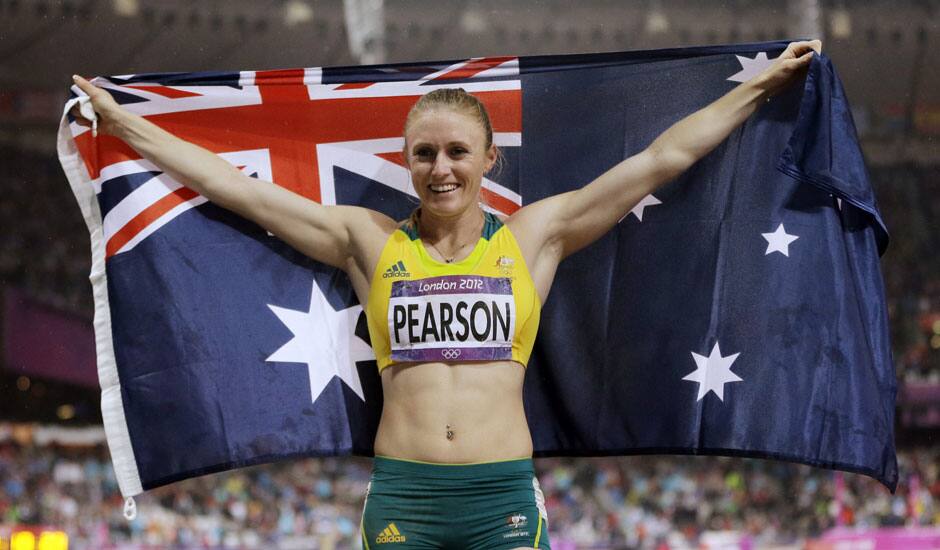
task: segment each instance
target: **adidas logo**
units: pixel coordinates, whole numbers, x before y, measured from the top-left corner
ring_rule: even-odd
[[[395,264],[394,264],[383,273],[383,278],[404,278],[412,276],[406,269],[402,261],[400,260]]]
[[[388,543],[402,543],[406,542],[406,536],[401,534],[393,522],[391,523],[376,537],[375,541],[377,544]]]

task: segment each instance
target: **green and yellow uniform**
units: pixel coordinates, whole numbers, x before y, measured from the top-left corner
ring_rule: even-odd
[[[531,458],[474,464],[440,464],[376,457],[372,476],[367,493],[361,528],[363,547],[368,550],[397,549],[444,549],[497,550],[523,547],[550,549],[547,527],[547,514]]]
[[[369,331],[379,370],[398,363],[418,362],[515,361],[525,366],[531,353],[539,322],[540,302],[533,281],[515,239],[508,227],[492,214],[486,213],[482,233],[470,255],[459,262],[441,263],[429,256],[413,224],[406,221],[387,241],[372,279],[366,312]],[[489,550],[525,547],[549,549],[546,510],[530,458],[475,464],[438,464],[376,456],[361,525],[363,548],[375,550],[387,548],[459,548]]]
[[[539,322],[540,302],[532,279],[513,235],[501,220],[486,212],[482,234],[471,254],[460,262],[446,263],[438,262],[429,255],[413,225],[408,221],[388,239],[373,277],[366,311],[370,336],[380,371],[392,364],[403,362],[448,362],[513,360],[525,366],[532,349]]]

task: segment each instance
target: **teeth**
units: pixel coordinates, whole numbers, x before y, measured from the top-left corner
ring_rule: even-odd
[[[457,188],[457,184],[436,184],[430,186],[430,189],[435,192],[445,192],[453,190]]]

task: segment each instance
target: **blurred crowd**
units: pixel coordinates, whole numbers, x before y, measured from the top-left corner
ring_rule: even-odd
[[[899,452],[900,486],[894,495],[872,478],[774,461],[719,457],[650,456],[583,459],[536,459],[536,465],[549,514],[549,531],[555,548],[625,548],[658,549],[698,548],[707,532],[732,532],[748,538],[753,547],[796,545],[837,525],[866,527],[940,525],[940,447],[923,447]],[[123,504],[104,445],[85,448],[23,446],[0,442],[0,525],[42,525],[67,532],[71,549],[116,547],[126,543],[152,547],[297,548],[359,548],[359,520],[371,464],[366,458],[306,459],[263,465],[183,481],[144,493],[136,499],[138,516],[130,522],[122,516]]]
[[[900,381],[911,383],[940,383],[940,254],[936,254],[940,247],[940,169],[926,169],[909,166],[875,170],[871,176],[877,184],[875,189],[883,217],[891,234],[891,243],[881,262],[885,281],[896,364]]]

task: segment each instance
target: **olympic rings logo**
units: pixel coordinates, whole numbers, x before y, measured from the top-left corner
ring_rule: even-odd
[[[451,359],[449,360],[457,359],[461,354],[461,350],[453,348],[442,349],[442,354],[445,359]]]

